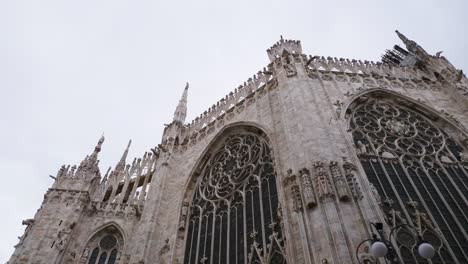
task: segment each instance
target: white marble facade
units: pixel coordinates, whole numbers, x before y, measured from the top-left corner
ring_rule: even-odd
[[[329,263],[340,264],[357,263],[355,256],[356,247],[363,240],[370,237],[369,222],[385,222],[378,195],[369,182],[357,155],[366,152],[366,146],[356,146],[350,133],[348,116],[353,106],[367,97],[381,97],[418,108],[437,117],[463,146],[468,149],[468,79],[444,57],[429,55],[415,43],[400,35],[410,54],[419,64],[402,65],[306,55],[302,53],[301,42],[282,39],[267,50],[271,63],[191,122],[185,123],[187,95],[185,91],[176,111],[173,122],[165,128],[161,144],[143,157],[126,165],[127,150],[116,168],[102,176],[97,165],[97,157],[104,139],[100,140],[93,153],[77,167],[61,167],[53,185],[46,193],[41,207],[33,218],[24,221],[26,228],[8,264],[89,263],[93,249],[90,243],[108,233],[115,234],[116,263],[124,264],[163,263],[183,263],[191,198],[201,169],[215,146],[225,135],[247,130],[264,135],[272,151],[278,193],[285,254],[288,263]],[[367,255],[364,249],[359,255]],[[205,263],[217,263],[208,259]]]

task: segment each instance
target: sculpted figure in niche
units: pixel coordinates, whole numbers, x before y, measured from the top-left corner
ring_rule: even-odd
[[[328,197],[333,197],[334,195],[328,176],[328,172],[324,169],[324,165],[322,161],[318,161],[314,163],[315,175],[315,185],[317,190],[317,194],[320,200],[322,200]]]
[[[344,168],[345,173],[345,177],[354,198],[357,199],[362,199],[362,194],[358,183],[356,179],[355,173],[357,169],[355,165],[349,162],[344,159],[343,170]]]
[[[189,203],[186,201],[184,201],[182,207],[181,211],[181,215],[179,223],[179,230],[184,230],[185,228],[187,216]]]

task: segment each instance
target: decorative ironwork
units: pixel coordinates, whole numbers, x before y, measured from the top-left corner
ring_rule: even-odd
[[[265,139],[256,134],[248,132],[243,132],[226,138],[221,146],[209,160],[205,166],[197,183],[193,199],[189,209],[190,216],[188,226],[184,263],[258,263],[262,264],[271,263],[286,263],[280,220],[277,211],[279,207],[273,160],[269,146]]]
[[[387,220],[394,224],[398,221],[406,221],[413,226],[417,226],[419,221],[419,235],[436,247],[437,253],[431,263],[468,263],[468,206],[467,202],[468,194],[468,166],[463,161],[463,149],[456,141],[443,131],[439,125],[420,111],[408,108],[402,105],[396,105],[390,98],[381,99],[369,97],[366,102],[356,106],[350,116],[350,124],[353,137],[363,167],[369,180],[382,198],[383,208],[387,208]],[[415,234],[404,229],[396,231],[396,237],[401,255],[405,263],[426,263],[415,255]],[[414,201],[419,205],[417,213],[415,211]],[[391,201],[393,205],[385,206],[386,201]],[[418,218],[423,220],[416,220],[414,214],[419,214]]]

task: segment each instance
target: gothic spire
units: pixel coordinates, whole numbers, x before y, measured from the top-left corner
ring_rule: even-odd
[[[132,140],[129,140],[128,144],[120,160],[117,164],[114,171],[123,171],[125,167],[126,161],[127,156],[129,151],[130,145],[131,147]]]
[[[398,36],[403,42],[406,45],[410,43],[410,41],[405,35],[401,33],[397,30],[395,30],[395,31]]]
[[[87,177],[91,175],[98,176],[100,175],[98,164],[99,162],[98,157],[98,153],[101,151],[102,145],[105,139],[103,134],[97,144],[92,154],[88,156],[82,161],[77,169],[76,173],[77,177],[83,177],[83,178]]]
[[[395,31],[398,36],[406,46],[407,50],[416,55],[419,59],[424,60],[428,55],[428,53],[420,46],[414,41],[409,39],[403,34],[401,33],[397,30],[395,30]]]
[[[187,112],[187,97],[189,85],[189,83],[187,82],[182,96],[174,113],[173,122],[177,122],[184,123],[185,121],[186,116]]]

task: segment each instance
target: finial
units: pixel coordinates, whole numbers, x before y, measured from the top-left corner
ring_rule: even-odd
[[[103,132],[102,135],[97,144],[95,148],[95,152],[99,152],[101,149],[103,143],[105,139],[104,134]]]
[[[174,113],[173,122],[177,122],[184,123],[185,121],[186,116],[187,112],[187,96],[188,92],[189,84],[190,83],[186,82],[186,85],[183,93],[181,99],[180,99],[178,104]]]
[[[403,42],[403,43],[407,44],[409,41],[409,39],[404,35],[397,30],[395,30],[395,31],[398,36]]]
[[[283,37],[284,36],[280,35],[280,40],[283,41]]]
[[[131,139],[130,139],[127,146],[126,151],[128,151],[131,145],[132,141]]]

